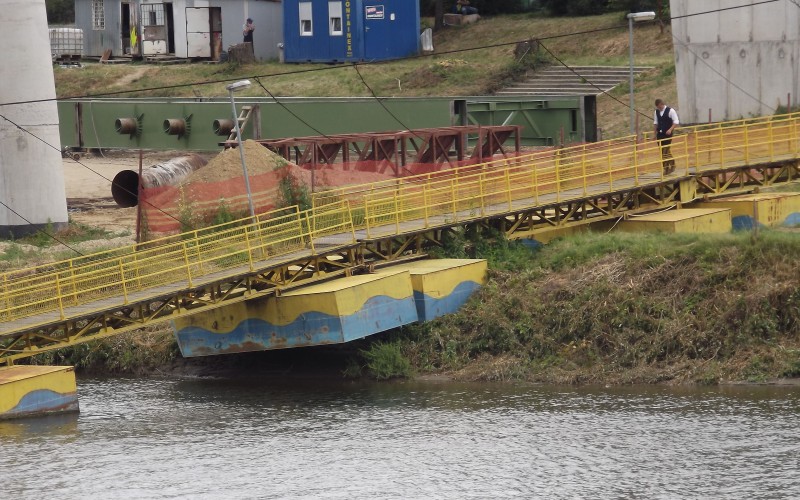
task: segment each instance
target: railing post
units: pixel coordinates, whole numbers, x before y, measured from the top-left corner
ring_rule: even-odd
[[[397,189],[395,190],[393,195],[394,203],[395,220],[396,228],[396,233],[394,234],[399,234],[399,226],[400,218]]]
[[[588,194],[588,181],[586,169],[586,157],[585,152],[582,155],[582,162],[581,166],[582,176],[583,192],[584,196]]]
[[[773,123],[771,120],[768,124],[769,138],[769,145],[770,161],[774,161],[774,144],[773,127]]]
[[[120,275],[120,279],[122,286],[124,302],[125,304],[129,303],[128,298],[125,275],[123,263],[121,257],[118,261],[118,266]]]
[[[745,158],[745,162],[748,166],[750,164],[749,151],[749,133],[748,135],[749,128],[746,124],[743,131],[744,135],[744,146]]]
[[[199,235],[197,229],[192,232],[193,236],[190,241],[194,241],[195,255],[198,265],[198,269],[202,275],[203,271],[203,260],[201,253],[201,245],[199,239]]]
[[[9,321],[11,320],[11,307],[9,298],[8,283],[8,279],[7,274],[3,273],[3,295],[5,304],[5,308],[7,311],[6,320]]]
[[[305,212],[306,224],[308,228],[309,236],[309,246],[310,244],[312,254],[316,253],[315,249],[314,238],[315,231],[312,228],[312,219],[316,217],[316,214],[309,214],[309,212]]]
[[[689,137],[687,136],[683,136],[684,138],[683,145],[684,143],[684,154],[683,156],[686,162],[686,164],[684,174],[688,176],[689,170]]]
[[[556,195],[556,201],[559,202],[562,200],[560,198],[561,196],[560,170],[558,164],[560,162],[556,161],[555,173]]]
[[[268,258],[267,247],[266,243],[264,241],[264,232],[265,232],[262,228],[262,221],[260,220],[260,216],[256,216],[255,229],[256,233],[259,243],[259,248],[262,259],[266,260]],[[311,210],[314,210],[313,204]]]
[[[253,255],[252,249],[248,233],[248,229],[250,224],[244,226],[244,233],[248,259],[249,268],[251,272],[254,270]]]
[[[424,213],[425,227],[428,228],[429,226],[429,208],[430,201],[429,184],[427,181],[423,186],[423,195]]]
[[[535,163],[532,167],[532,177],[535,203],[538,204],[539,200],[538,177],[538,169]]]
[[[510,178],[510,174],[508,169],[505,169],[506,192],[507,196],[508,208],[510,212],[512,209],[512,200],[511,191]]]
[[[56,275],[56,294],[59,311],[60,319],[63,320],[66,318],[64,310],[63,302],[61,292],[61,286],[59,277],[59,273],[57,270]]]
[[[451,193],[450,191],[452,212],[454,221],[457,220],[457,198],[456,193],[457,185],[456,178],[451,179]]]
[[[352,242],[356,242],[355,230],[352,213],[349,200],[345,199],[340,202],[346,209],[348,218],[350,225],[350,231],[352,238]]]
[[[613,183],[612,162],[612,158],[610,149],[607,153],[608,170],[609,178],[609,189],[610,191],[613,187]]]
[[[480,199],[480,205],[481,215],[484,216],[486,215],[485,206],[485,191],[484,187],[485,181],[485,167],[486,166],[482,167],[478,182]]]
[[[366,194],[364,197],[364,221],[366,234],[367,238],[371,237],[370,225],[369,202],[369,198],[370,194]]]
[[[188,285],[191,287],[193,286],[191,270],[188,253],[188,249],[185,240],[182,244],[184,259],[184,263],[186,268]]]
[[[73,295],[73,299],[74,305],[78,305],[78,296],[76,280],[74,272],[74,268],[73,266],[74,260],[70,259],[69,267],[70,271],[70,281],[72,284]]]

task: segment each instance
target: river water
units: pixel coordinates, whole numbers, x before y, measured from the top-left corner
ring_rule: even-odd
[[[79,379],[81,414],[0,422],[0,499],[208,498],[219,499],[294,498],[389,499],[599,498],[726,498],[735,499],[800,498],[800,387],[667,388],[663,387],[586,388],[454,383],[450,382],[351,383],[328,379],[301,380],[281,378],[220,380]]]

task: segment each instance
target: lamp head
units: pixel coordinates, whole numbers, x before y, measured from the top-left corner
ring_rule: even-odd
[[[251,84],[252,83],[248,80],[244,80],[233,83],[232,83],[226,86],[226,89],[229,91],[234,92],[248,88]]]
[[[644,12],[640,12],[632,13],[627,14],[626,18],[633,20],[634,22],[645,21],[649,21],[655,19],[656,15],[654,11],[648,11]]]

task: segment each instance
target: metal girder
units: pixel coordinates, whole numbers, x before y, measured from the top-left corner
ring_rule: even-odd
[[[699,197],[713,197],[736,192],[748,192],[757,188],[770,186],[777,183],[790,182],[800,178],[800,161],[795,161],[776,163],[752,165],[745,165],[732,169],[703,171],[694,175],[697,182]]]
[[[350,275],[358,269],[364,267],[363,257],[356,247],[347,247],[333,250],[327,253],[312,255],[296,259],[266,270],[226,279],[130,304],[57,322],[30,330],[7,334],[0,338],[0,363],[12,364],[16,360],[58,348],[103,338],[195,313],[255,298],[278,294],[287,289],[341,276]]]
[[[299,165],[313,169],[328,168],[340,162],[346,170],[351,159],[350,151],[356,152],[356,161],[365,162],[373,161],[379,164],[382,172],[390,169],[400,177],[404,166],[413,163],[426,163],[440,168],[455,166],[456,162],[471,159],[481,161],[492,158],[496,153],[505,156],[520,154],[520,127],[516,125],[497,126],[459,126],[375,133],[346,134],[265,140],[257,142]],[[474,138],[475,146],[471,154],[467,152],[469,138]],[[513,151],[506,143],[513,136]]]

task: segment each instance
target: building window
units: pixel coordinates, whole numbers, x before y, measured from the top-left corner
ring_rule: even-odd
[[[332,36],[343,36],[342,21],[342,1],[329,1],[329,34]]]
[[[144,26],[165,26],[165,17],[164,4],[146,4],[141,6],[142,14],[142,22]]]
[[[104,30],[105,28],[104,1],[105,0],[92,0],[92,22],[93,30]]]
[[[312,21],[312,6],[311,2],[300,2],[299,5],[300,32],[300,36],[313,36]]]

